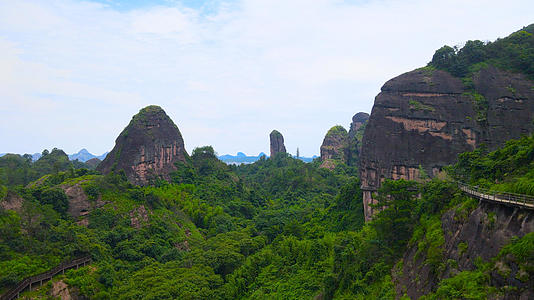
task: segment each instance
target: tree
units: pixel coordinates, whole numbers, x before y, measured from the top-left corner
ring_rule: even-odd
[[[436,51],[432,58],[431,64],[437,68],[444,69],[448,70],[453,64],[456,57],[456,50],[453,48],[449,46],[445,45]]]
[[[404,246],[410,238],[413,227],[412,212],[416,204],[415,199],[418,192],[416,182],[403,180],[386,180],[378,191],[377,197],[378,203],[374,206],[382,210],[374,217],[372,225],[375,229],[381,242],[387,245],[395,253],[399,252]]]
[[[51,188],[44,190],[41,194],[41,203],[46,204],[50,204],[58,213],[65,214],[67,211],[69,206],[68,197],[62,189],[58,188]]]

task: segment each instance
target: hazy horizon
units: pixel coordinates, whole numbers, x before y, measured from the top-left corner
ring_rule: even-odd
[[[0,153],[33,153],[57,147],[72,155],[84,147],[95,156],[111,150],[117,136],[142,107],[153,104],[160,105],[180,128],[188,153],[197,146],[212,145],[220,155],[241,152],[251,155],[269,151],[269,132],[275,128],[283,134],[288,152],[294,154],[298,146],[301,156],[311,157],[317,154],[327,129],[339,124],[348,130],[352,115],[361,111],[370,113],[375,97],[384,83],[395,76],[425,65],[442,45],[459,45],[470,39],[491,40],[505,36],[533,22],[534,3],[530,1],[364,1],[153,1],[35,1],[0,1],[0,93],[3,98],[0,108],[0,137],[3,141]]]

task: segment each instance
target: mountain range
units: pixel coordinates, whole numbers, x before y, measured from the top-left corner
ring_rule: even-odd
[[[248,156],[244,153],[242,152],[238,152],[235,156],[233,155],[227,154],[219,156],[218,157],[220,160],[228,164],[248,164],[253,163],[257,161],[264,155],[266,159],[270,157],[263,152],[262,152],[256,156]],[[297,158],[305,162],[312,162],[314,158],[315,159],[319,156],[314,155],[313,157],[299,157]]]
[[[262,152],[256,156],[248,156],[242,152],[238,152],[235,156],[233,155],[227,154],[219,156],[218,157],[220,160],[228,164],[246,164],[253,163],[259,160],[263,156],[269,159],[269,156]],[[109,152],[106,152],[99,156],[94,155],[84,148],[78,152],[73,154],[69,154],[68,156],[71,161],[77,160],[82,162],[86,162],[93,158],[97,158],[100,160],[104,160],[106,156]],[[313,157],[299,157],[299,159],[305,162],[311,162],[319,156],[314,155]],[[32,154],[32,161],[37,161],[42,155],[40,152]],[[4,156],[4,155],[8,153],[0,153],[0,157]]]
[[[109,152],[106,152],[99,156],[92,154],[89,152],[84,148],[78,152],[73,154],[69,154],[68,156],[71,161],[77,160],[83,162],[85,162],[93,158],[98,158],[99,160],[103,160]],[[36,161],[43,155],[40,153],[33,153],[35,154],[31,154],[32,158],[32,161]],[[9,153],[0,153],[0,157],[4,156],[5,155]]]

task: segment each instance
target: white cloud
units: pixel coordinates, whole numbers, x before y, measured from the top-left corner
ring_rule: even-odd
[[[50,1],[0,1],[0,117],[0,137],[4,142],[0,151],[32,152],[56,146],[72,152],[84,147],[98,154],[112,148],[116,136],[143,105],[160,104],[176,122],[185,138],[187,149],[211,143],[219,153],[243,152],[253,154],[268,150],[268,133],[275,127],[284,134],[288,149],[294,152],[298,145],[303,155],[317,154],[325,132],[336,123],[348,126],[353,114],[359,111],[369,111],[382,83],[395,76],[427,63],[435,50],[445,44],[457,44],[469,39],[491,40],[502,37],[531,22],[532,1],[434,1],[422,0],[330,1],[322,0],[310,1],[252,0],[211,2],[199,8],[154,5],[130,10],[116,10],[111,6],[85,1],[64,0]]]

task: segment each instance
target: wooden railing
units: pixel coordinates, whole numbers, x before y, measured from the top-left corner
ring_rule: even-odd
[[[11,300],[19,297],[20,293],[29,288],[30,292],[32,290],[32,286],[36,286],[38,283],[41,287],[43,282],[52,279],[56,274],[62,273],[66,270],[74,268],[79,268],[79,266],[84,266],[91,261],[91,256],[85,256],[71,261],[62,263],[56,267],[46,272],[26,278],[17,284],[3,295],[0,298],[2,300]]]
[[[475,186],[471,186],[463,183],[458,183],[460,190],[469,195],[484,201],[487,201],[499,203],[507,205],[517,206],[528,209],[534,209],[534,196],[519,194],[493,191]]]

